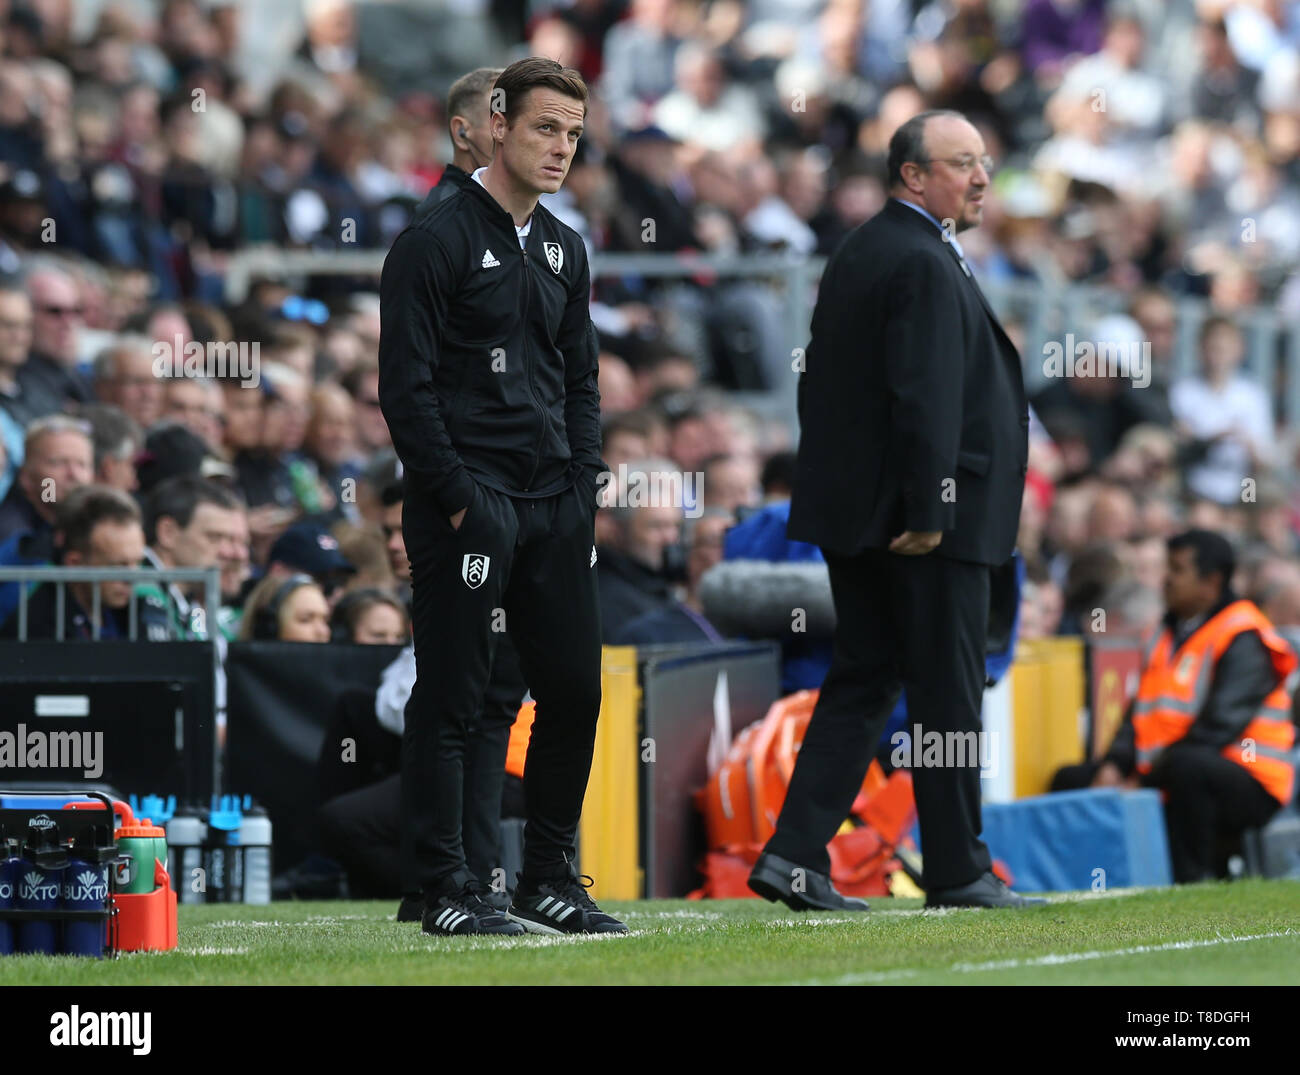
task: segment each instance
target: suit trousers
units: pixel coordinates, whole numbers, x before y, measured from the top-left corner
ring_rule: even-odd
[[[990,594],[990,567],[933,555],[907,556],[871,549],[846,557],[825,550],[837,619],[831,663],[803,740],[778,823],[765,850],[822,873],[829,873],[828,843],[847,817],[901,690],[906,690],[909,732],[919,724],[923,735],[980,732]],[[991,858],[979,835],[981,830],[979,750],[944,755],[942,765],[912,768],[924,860],[924,878],[928,891],[968,884],[991,868]]]
[[[544,498],[512,497],[478,483],[459,528],[454,528],[426,492],[408,489],[403,511],[403,528],[413,579],[413,627],[417,678],[405,712],[409,742],[403,746],[403,800],[413,865],[411,880],[431,896],[470,879],[463,841],[464,785],[467,778],[469,732],[482,709],[499,640],[508,629],[536,707],[523,781],[526,811],[524,873],[532,879],[556,875],[574,858],[577,829],[590,768],[601,697],[601,635],[594,551],[595,492],[581,478],[565,490]]]

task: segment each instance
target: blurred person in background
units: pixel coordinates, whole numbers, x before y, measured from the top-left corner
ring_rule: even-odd
[[[94,392],[99,401],[117,406],[147,431],[163,415],[165,384],[154,372],[154,360],[150,342],[141,336],[125,336],[118,339],[98,354],[94,362]]]
[[[296,574],[286,577],[269,575],[255,586],[245,602],[239,637],[243,641],[274,641],[324,643],[330,642],[329,606],[323,591],[310,576]]]
[[[1274,431],[1270,400],[1262,387],[1238,372],[1245,355],[1245,340],[1235,321],[1225,317],[1210,317],[1202,326],[1199,334],[1201,374],[1174,382],[1169,395],[1174,417],[1188,453],[1187,484],[1189,492],[1221,504],[1243,503],[1243,479],[1259,477],[1260,469],[1271,464]]]
[[[142,598],[133,596],[132,582],[102,582],[97,585],[89,582],[69,582],[61,588],[52,583],[37,584],[28,594],[26,634],[29,639],[57,639],[61,615],[64,641],[127,639],[130,635],[130,605],[135,602],[137,638],[151,638],[161,615]],[[126,492],[102,486],[84,485],[60,500],[55,524],[58,565],[69,567],[134,569],[139,565],[145,546],[139,508]],[[21,614],[16,609],[0,629],[2,637],[17,639]]]
[[[360,589],[349,592],[334,608],[331,618],[334,640],[370,645],[403,645],[410,639],[410,620],[404,605],[390,594],[377,589]]]
[[[90,424],[84,420],[62,415],[52,415],[35,421],[27,428],[24,446],[24,461],[16,479],[0,507],[0,542],[21,531],[46,536],[52,533],[58,503],[78,487],[91,481],[94,474],[94,458]]]
[[[144,434],[140,425],[121,409],[110,404],[94,404],[82,407],[78,415],[91,424],[94,458],[94,481],[132,494],[139,486],[136,463],[144,445]]]

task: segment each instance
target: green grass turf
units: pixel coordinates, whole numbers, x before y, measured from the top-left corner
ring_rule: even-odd
[[[1172,889],[1058,896],[1050,906],[1022,911],[921,911],[918,900],[876,899],[868,915],[797,914],[761,901],[648,901],[608,905],[634,930],[629,937],[434,938],[423,936],[418,925],[394,922],[396,902],[317,902],[181,907],[179,950],[161,954],[132,954],[104,961],[42,956],[0,957],[0,984],[808,984],[1096,984],[1300,984],[1300,882],[1252,880]],[[1229,940],[1266,934],[1284,935],[1253,940]]]

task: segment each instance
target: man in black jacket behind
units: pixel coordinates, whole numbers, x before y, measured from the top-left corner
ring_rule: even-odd
[[[469,182],[471,172],[490,163],[494,149],[490,131],[491,94],[494,83],[502,73],[502,69],[484,67],[473,70],[455,81],[449,89],[446,106],[449,134],[453,147],[453,159],[445,168],[439,180],[416,209],[415,218],[422,216],[463,184]]]
[[[601,652],[594,535],[598,475],[602,472],[596,335],[589,316],[590,276],[582,239],[537,203],[540,194],[557,192],[565,178],[586,114],[587,89],[578,72],[534,56],[510,65],[495,83],[491,133],[497,150],[488,164],[399,235],[386,260],[381,281],[380,401],[408,481],[402,526],[413,575],[413,619],[417,680],[405,714],[413,736],[402,776],[416,785],[403,807],[415,811],[415,854],[426,903],[422,929],[432,934],[626,932],[626,926],[595,907],[573,867],[576,833],[592,757],[601,693]],[[507,623],[536,704],[524,789],[527,817],[523,870],[507,917],[486,903],[487,885],[466,867],[461,837],[466,731],[480,709],[499,633]]]
[[[751,888],[798,909],[865,910],[866,902],[844,898],[830,884],[826,845],[846,818],[901,689],[906,689],[910,723],[944,736],[979,732],[992,568],[1008,561],[1013,551],[1026,470],[1028,417],[1018,353],[988,306],[963,256],[957,233],[979,225],[991,167],[980,133],[958,112],[924,112],[901,126],[891,139],[888,163],[891,197],[883,211],[849,235],[832,256],[821,283],[798,397],[802,431],[787,536],[818,545],[827,560],[837,618],[832,662],[803,742],[777,828],[750,876]],[[921,830],[927,904],[934,906],[1024,906],[994,875],[981,833],[979,753],[973,750],[912,772]]]

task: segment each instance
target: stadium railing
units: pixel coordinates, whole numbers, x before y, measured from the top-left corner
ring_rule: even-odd
[[[710,276],[780,282],[785,286],[773,294],[781,304],[786,347],[791,356],[807,344],[817,285],[827,259],[780,253],[733,256],[665,253],[599,253],[591,265],[592,279],[631,276],[681,281]],[[1097,285],[1064,285],[1031,281],[989,281],[980,284],[1004,321],[1017,320],[1024,328],[1023,354],[1026,389],[1031,395],[1047,382],[1042,360],[1033,361],[1028,356],[1043,355],[1047,342],[1063,343],[1067,332],[1085,341],[1097,317],[1123,312],[1133,297],[1130,291]],[[382,250],[330,251],[288,250],[280,247],[260,246],[243,249],[229,259],[224,281],[226,301],[234,303],[244,300],[254,278],[285,280],[315,276],[379,276],[386,252]],[[1300,428],[1300,323],[1291,322],[1272,308],[1254,305],[1236,316],[1247,340],[1246,371],[1273,395],[1278,361],[1283,367],[1283,398],[1279,416],[1287,428]],[[1174,379],[1194,374],[1197,369],[1197,339],[1200,326],[1211,312],[1207,299],[1175,296],[1175,342],[1169,374]],[[794,377],[787,390],[776,393],[792,415]]]

